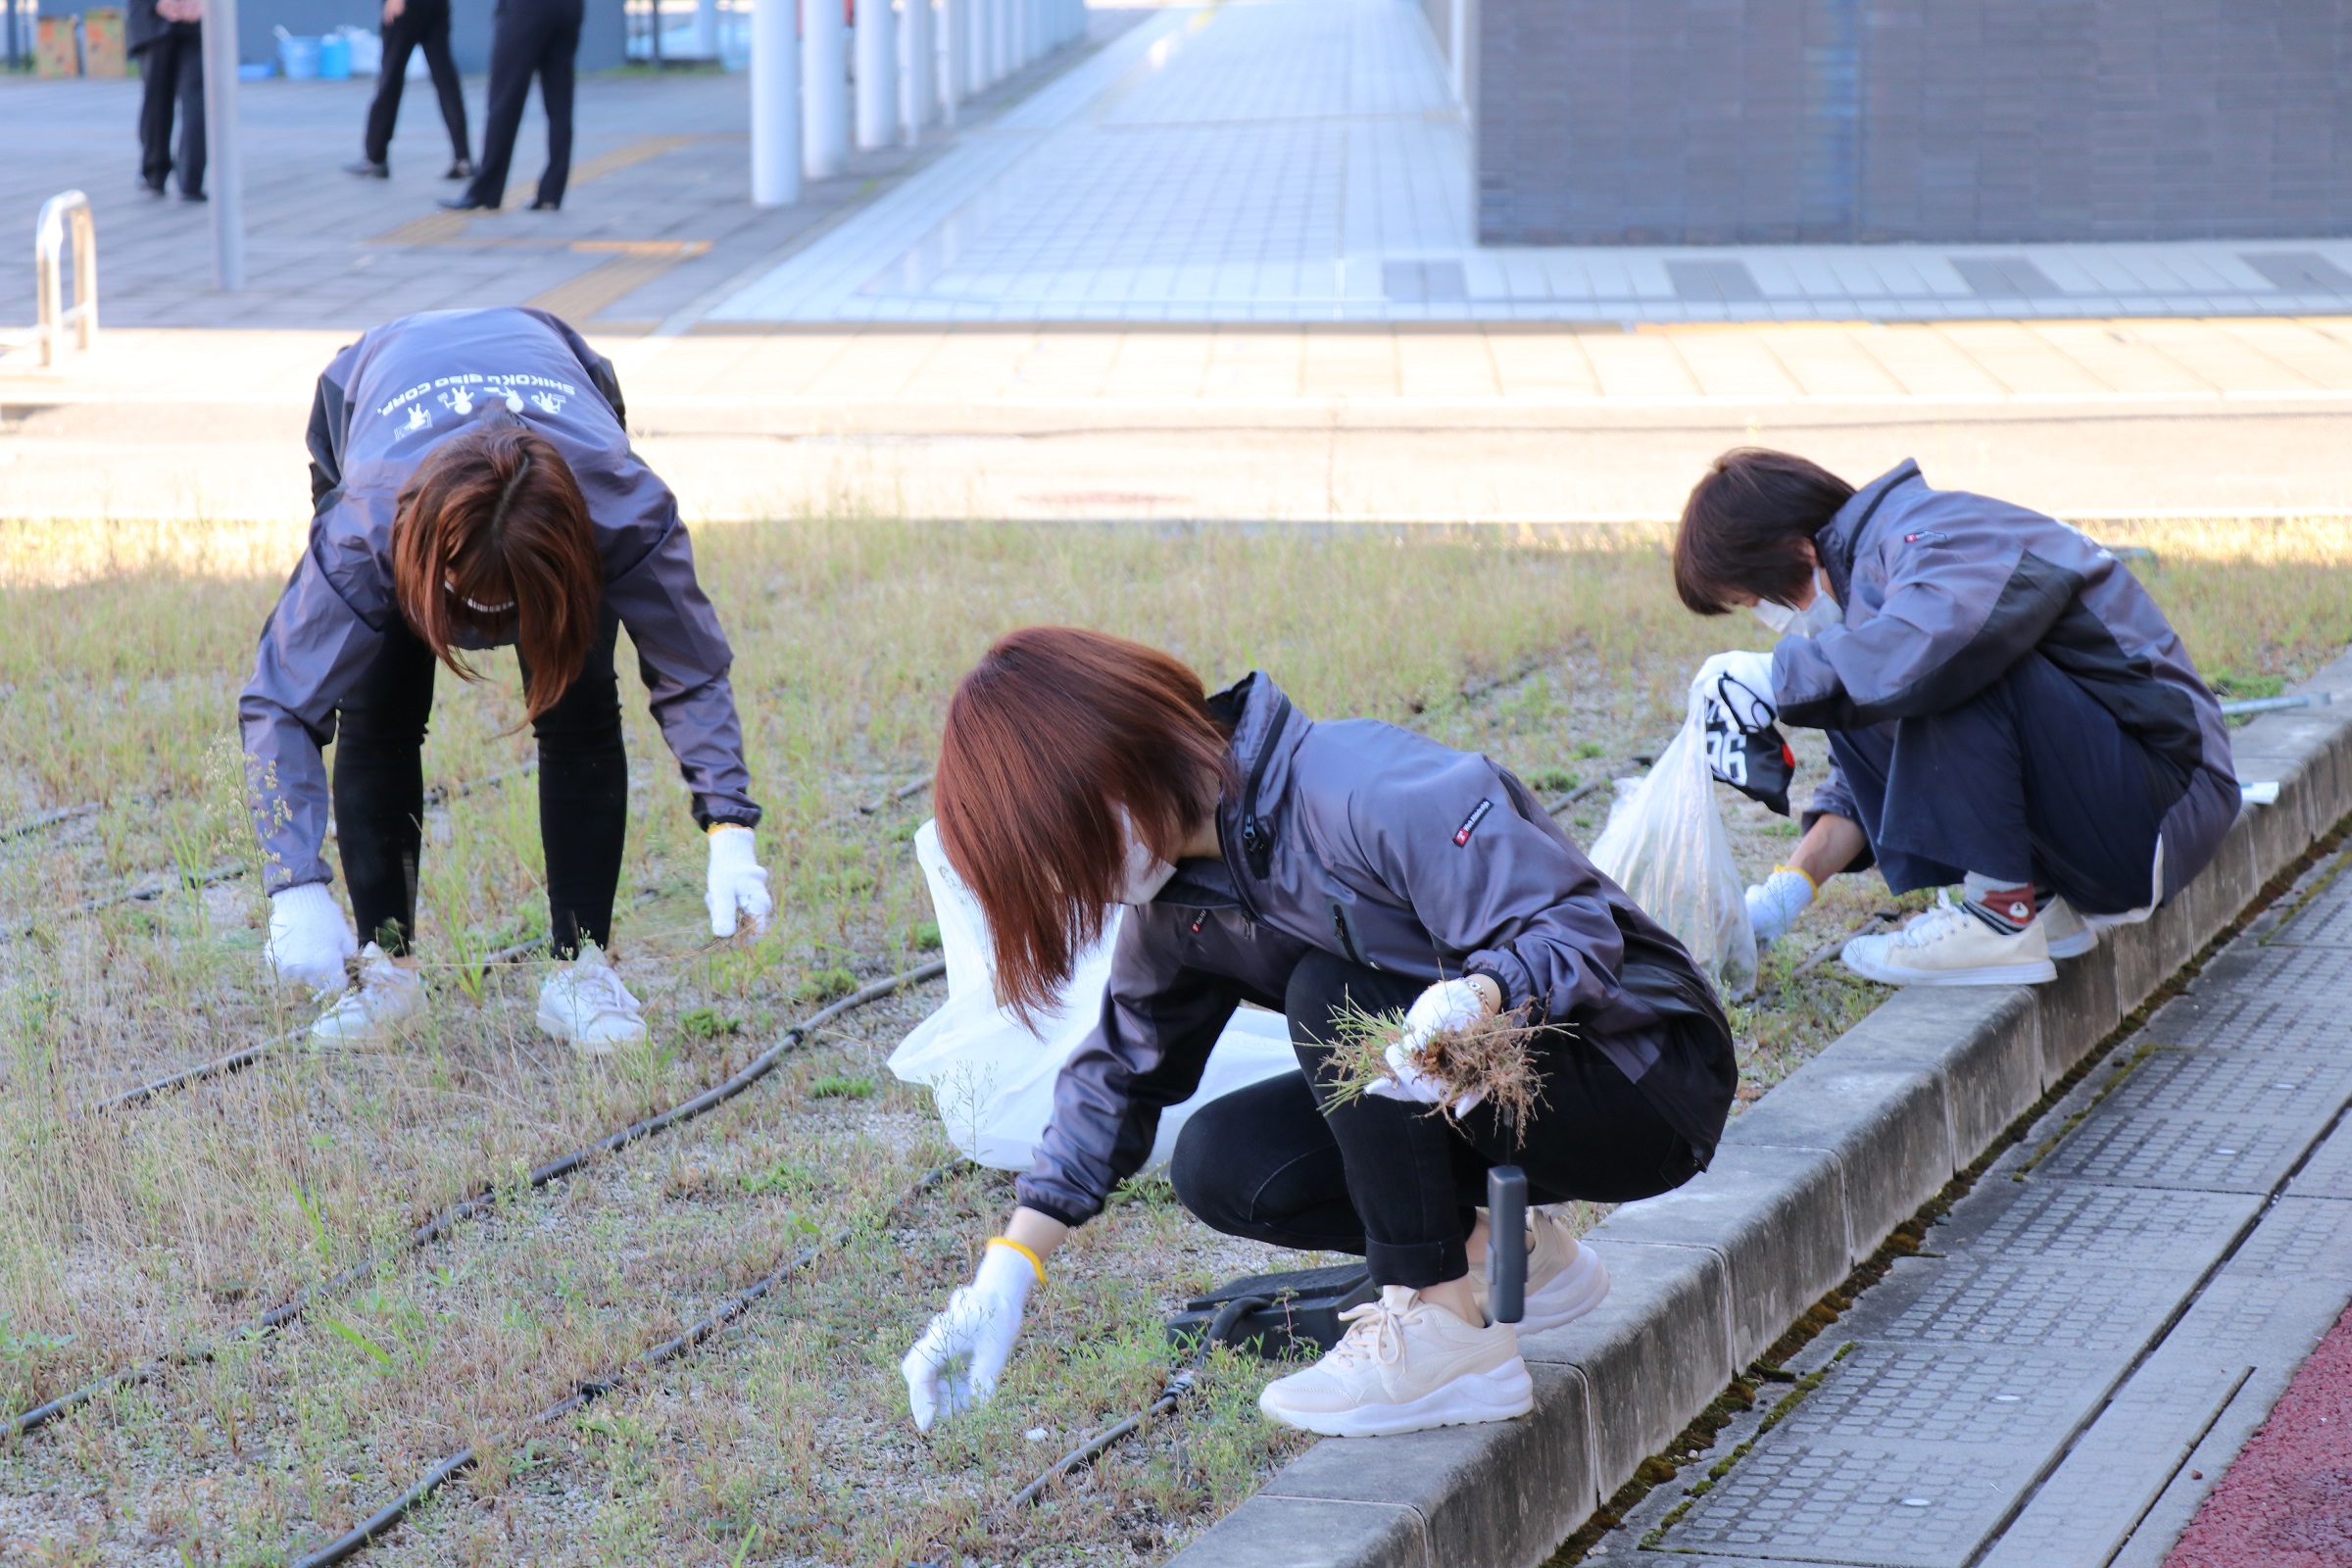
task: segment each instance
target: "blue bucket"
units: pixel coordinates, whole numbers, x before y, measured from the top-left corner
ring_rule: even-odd
[[[280,33],[278,37],[278,50],[283,75],[288,79],[316,79],[320,74],[320,39],[316,36],[304,36]]]
[[[321,79],[340,80],[350,79],[352,73],[352,53],[349,37],[341,33],[332,33],[323,36],[318,42],[318,74]]]

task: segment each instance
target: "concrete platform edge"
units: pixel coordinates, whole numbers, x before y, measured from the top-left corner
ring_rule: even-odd
[[[1608,1303],[1586,1319],[1522,1343],[1537,1383],[1537,1410],[1521,1421],[1375,1440],[1325,1440],[1284,1468],[1264,1490],[1170,1560],[1169,1568],[1297,1561],[1303,1504],[1363,1505],[1363,1463],[1377,1452],[1381,1501],[1405,1512],[1376,1539],[1325,1537],[1311,1560],[1344,1568],[1474,1560],[1499,1568],[1535,1568],[1715,1397],[1735,1372],[1878,1247],[2240,913],[2264,887],[2352,809],[2352,654],[2345,654],[2294,691],[2331,694],[2334,704],[2264,715],[2232,735],[2240,780],[2278,782],[2278,804],[2244,808],[2212,866],[2147,922],[2116,929],[2048,987],[1899,992],[1733,1123],[1715,1167],[1675,1193],[1621,1208],[1593,1232],[1616,1283]]]

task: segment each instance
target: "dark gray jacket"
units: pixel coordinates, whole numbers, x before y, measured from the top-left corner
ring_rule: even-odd
[[[308,547],[261,635],[255,669],[239,705],[250,803],[267,856],[268,890],[329,878],[321,854],[329,795],[320,748],[334,737],[337,708],[375,655],[396,609],[389,545],[397,494],[427,454],[448,438],[480,422],[520,423],[549,440],[564,456],[586,500],[606,571],[604,609],[627,628],[658,721],[692,794],[697,822],[758,823],[728,674],[732,652],[695,574],[690,541],[670,491],[629,449],[619,389],[610,364],[554,316],[523,308],[417,314],[374,328],[339,353],[319,378],[309,434],[315,512]]]
[[[1774,691],[1783,719],[1812,728],[1848,729],[1949,710],[1975,697],[2027,653],[2037,651],[2084,689],[2180,777],[2183,791],[2162,822],[2167,899],[2208,863],[2239,809],[2240,794],[2220,708],[2157,605],[2110,553],[2070,525],[2027,509],[1969,493],[1934,491],[1909,460],[1855,493],[1817,537],[1817,549],[1844,619],[1814,637],[1785,637],[1774,652]],[[1806,814],[1857,815],[1843,778],[1833,768]]]
[[[1710,1159],[1738,1081],[1730,1035],[1718,1003],[1684,950],[1589,862],[1516,778],[1491,760],[1376,720],[1310,721],[1260,672],[1212,699],[1211,709],[1232,730],[1232,762],[1240,783],[1218,805],[1222,858],[1188,860],[1157,898],[1122,922],[1099,1025],[1063,1067],[1034,1167],[1017,1181],[1020,1202],[1074,1226],[1098,1212],[1116,1183],[1144,1165],[1161,1110],[1193,1095],[1220,1030],[1244,1000],[1280,1010],[1290,973],[1314,949],[1425,982],[1484,972],[1535,1019],[1568,1026],[1626,1072],[1705,1164]]]

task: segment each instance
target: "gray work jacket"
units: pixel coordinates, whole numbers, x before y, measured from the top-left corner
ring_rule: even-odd
[[[1819,534],[1815,545],[1844,619],[1812,637],[1785,637],[1774,651],[1774,692],[1782,718],[1806,727],[1849,729],[1950,710],[1978,695],[2029,652],[2039,652],[2114,715],[2119,724],[2173,768],[2184,787],[2162,822],[2166,899],[2208,863],[2239,809],[2240,795],[2221,710],[2160,609],[2113,555],[2071,525],[2024,508],[1969,493],[1933,491],[1908,460],[1857,492]],[[1857,815],[1844,780],[1834,767],[1805,814]]]
[[[692,795],[697,821],[758,822],[728,673],[732,654],[714,612],[696,579],[691,544],[670,490],[631,451],[612,367],[565,324],[542,311],[504,308],[416,314],[371,329],[339,353],[319,378],[309,433],[315,514],[306,550],[261,634],[256,666],[238,704],[251,808],[266,856],[267,890],[329,879],[321,852],[329,809],[321,748],[334,737],[338,706],[374,658],[397,609],[389,549],[396,499],[403,485],[440,443],[482,422],[520,423],[550,441],[565,458],[587,502],[606,575],[603,605],[630,633],[655,715]]]
[[[1280,1010],[1290,973],[1314,949],[1423,982],[1483,972],[1535,1020],[1566,1026],[1620,1067],[1706,1164],[1728,1112],[1737,1077],[1729,1027],[1709,987],[1681,946],[1595,869],[1514,776],[1488,759],[1377,720],[1310,721],[1260,672],[1211,699],[1211,710],[1230,729],[1234,778],[1218,808],[1221,858],[1187,860],[1152,904],[1129,911],[1120,928],[1099,1024],[1063,1067],[1034,1166],[1016,1182],[1021,1203],[1075,1226],[1099,1211],[1112,1188],[1146,1161],[1161,1110],[1192,1096],[1220,1031],[1244,1000]]]

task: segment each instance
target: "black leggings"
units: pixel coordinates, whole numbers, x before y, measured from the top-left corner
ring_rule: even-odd
[[[342,705],[331,784],[341,861],[362,940],[377,940],[389,954],[407,954],[415,929],[423,795],[420,756],[431,709],[436,660],[396,613],[380,652]],[[627,771],[614,664],[617,621],[607,615],[576,681],[532,724],[539,750],[538,785],[553,948],[560,957],[573,957],[584,941],[608,947],[626,828]]]
[[[1317,1089],[1334,1011],[1347,1001],[1375,1013],[1408,1005],[1426,985],[1316,952],[1292,972],[1284,1003],[1303,1078],[1287,1074],[1217,1099],[1197,1110],[1180,1135],[1170,1167],[1179,1201],[1212,1229],[1284,1247],[1363,1254],[1374,1282],[1421,1288],[1461,1277],[1467,1270],[1466,1244],[1492,1164],[1514,1163],[1525,1169],[1533,1201],[1631,1201],[1679,1187],[1699,1168],[1691,1150],[1614,1064],[1559,1030],[1542,1036],[1543,1102],[1521,1130],[1506,1131],[1493,1105],[1481,1104],[1457,1124],[1424,1104],[1365,1095],[1344,1104],[1319,1107]]]

